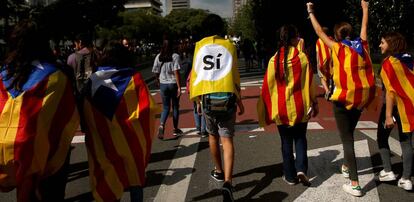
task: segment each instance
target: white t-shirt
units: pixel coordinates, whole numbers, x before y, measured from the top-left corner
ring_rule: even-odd
[[[176,80],[174,71],[179,70],[180,70],[180,56],[177,54],[175,52],[172,56],[172,61],[170,62],[164,62],[163,66],[161,68],[162,63],[159,59],[160,54],[157,55],[154,61],[154,63],[152,71],[154,73],[159,73],[159,77],[160,83],[165,84],[172,84],[176,83]]]

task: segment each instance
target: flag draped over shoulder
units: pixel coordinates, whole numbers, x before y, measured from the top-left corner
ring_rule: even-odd
[[[279,58],[277,54],[270,59],[266,73],[264,77],[262,89],[260,97],[257,106],[259,118],[259,123],[262,127],[269,124],[274,123],[278,125],[288,125],[292,126],[298,123],[308,121],[307,113],[312,104],[312,100],[316,99],[314,90],[312,73],[307,56],[296,48],[290,47],[288,53],[285,52],[285,48],[281,48],[279,51]],[[287,54],[287,66],[284,70],[284,54]],[[277,68],[277,62],[279,62],[279,70]],[[279,74],[283,75],[281,79]],[[276,74],[278,70],[279,75]]]
[[[333,71],[333,79],[335,87],[333,94],[329,99],[344,104],[347,109],[355,108],[360,110],[366,107],[371,103],[375,96],[375,85],[374,74],[371,61],[369,54],[369,48],[367,42],[359,39],[358,41],[353,41],[349,42],[349,45],[339,42],[332,47]]]
[[[318,39],[316,43],[316,51],[317,67],[319,71],[322,75],[325,80],[331,78],[332,74],[332,62],[331,51],[327,45],[320,39]]]
[[[13,88],[8,88],[12,83],[11,79],[7,79],[5,70],[1,72],[0,89],[0,189],[4,190],[10,190],[18,185],[22,190],[27,188],[22,185],[23,181],[31,181],[32,184],[37,184],[32,179],[42,179],[55,173],[59,170],[64,163],[69,150],[72,138],[79,124],[79,116],[77,111],[76,104],[71,81],[63,72],[59,70],[53,65],[45,63],[33,62],[34,68],[21,90],[17,90]]]
[[[305,44],[304,39],[299,37],[298,40],[299,40],[296,48],[301,52],[304,52],[305,50]]]
[[[396,98],[397,106],[401,121],[402,127],[403,132],[405,133],[414,131],[414,72],[412,68],[414,63],[412,59],[408,63],[402,62],[398,57],[390,56],[384,60],[383,65],[382,63],[381,77],[385,86],[386,90],[393,92],[397,95]]]
[[[236,47],[228,40],[215,35],[210,37],[207,37],[196,43],[195,52],[193,62],[193,66],[190,79],[190,99],[194,100],[198,96],[211,93],[222,92],[231,92],[239,96],[238,89],[240,86],[240,76],[237,67],[237,60]]]
[[[150,155],[155,122],[155,116],[159,109],[153,99],[141,75],[137,72],[131,69],[116,69],[109,67],[100,67],[90,78],[90,85],[88,85],[86,99],[84,103],[84,111],[87,127],[86,143],[88,150],[91,185],[93,196],[98,201],[114,201],[120,199],[125,189],[131,186],[143,186],[145,182],[145,170],[149,160]]]

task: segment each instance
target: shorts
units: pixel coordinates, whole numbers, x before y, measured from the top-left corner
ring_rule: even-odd
[[[232,110],[234,111],[232,113],[227,115],[228,116],[220,116],[208,115],[203,112],[204,118],[205,116],[206,126],[206,131],[210,134],[216,136],[225,137],[229,138],[234,136],[235,129],[234,124],[235,126],[236,116],[236,110]]]

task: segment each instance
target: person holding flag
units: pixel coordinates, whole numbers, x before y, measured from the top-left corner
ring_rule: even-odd
[[[343,190],[348,193],[354,196],[363,196],[362,190],[359,184],[354,146],[354,131],[361,114],[361,111],[371,103],[375,96],[375,85],[374,74],[370,57],[367,39],[368,13],[368,8],[369,2],[362,0],[361,5],[363,13],[361,26],[360,37],[351,40],[352,27],[349,23],[343,22],[335,25],[334,30],[335,41],[329,38],[323,31],[315,16],[312,2],[307,3],[307,9],[313,28],[320,39],[332,50],[333,70],[333,82],[335,86],[333,93],[330,99],[333,103],[333,108],[334,114],[344,150],[344,163],[341,170],[345,178],[349,177],[351,182],[343,185]]]
[[[47,35],[39,29],[36,23],[30,20],[23,20],[14,28],[9,41],[9,51],[5,60],[5,64],[0,71],[0,149],[2,153],[0,157],[0,191],[7,192],[17,188],[17,201],[21,202],[32,201],[63,201],[65,192],[67,174],[66,169],[69,162],[69,155],[71,141],[79,124],[79,116],[76,105],[76,100],[74,94],[74,73],[58,64],[49,45]]]
[[[377,138],[384,169],[379,174],[379,181],[391,181],[396,180],[396,176],[391,168],[390,155],[390,148],[388,142],[390,134],[394,125],[397,124],[399,133],[399,139],[402,151],[403,167],[402,177],[398,181],[398,186],[406,190],[412,190],[412,185],[411,176],[413,156],[412,139],[414,128],[414,60],[412,56],[406,52],[407,45],[405,39],[400,33],[394,32],[385,33],[381,38],[381,43],[379,46],[381,49],[381,53],[387,55],[382,64],[382,68],[380,74],[384,85],[385,101],[382,107],[378,123]]]
[[[321,83],[325,91],[325,99],[327,99],[328,100],[331,94],[331,90],[332,84],[331,86],[332,76],[332,66],[331,51],[327,45],[319,38],[316,43],[316,55],[317,67],[318,75],[321,81]],[[328,31],[328,27],[324,27],[322,29],[326,35]]]
[[[244,107],[241,100],[240,83],[240,76],[237,67],[237,58],[236,49],[230,40],[222,38],[224,31],[224,23],[220,16],[213,14],[209,14],[202,23],[202,27],[207,30],[203,39],[196,43],[193,66],[190,79],[190,99],[197,102],[198,113],[201,113],[201,107],[206,123],[206,129],[209,134],[209,142],[211,155],[215,166],[211,173],[211,177],[218,181],[224,181],[222,189],[223,201],[234,201],[233,196],[232,176],[234,159],[234,148],[233,144],[234,128],[236,117],[237,105],[239,108],[239,115],[244,114]],[[220,140],[223,146],[223,154],[224,168],[223,166],[220,151]]]
[[[311,185],[306,174],[308,168],[307,145],[306,133],[308,120],[311,116],[315,117],[319,111],[318,104],[313,83],[313,75],[307,55],[297,48],[299,41],[297,29],[292,25],[286,25],[281,28],[280,35],[280,47],[274,56],[270,59],[263,83],[261,94],[258,103],[259,125],[263,127],[272,123],[276,123],[281,137],[283,162],[283,170],[284,174],[283,179],[288,185],[294,185],[299,181],[306,186]],[[293,154],[293,145],[295,145],[296,160]]]
[[[125,189],[129,188],[131,195],[131,201],[143,201],[143,192],[142,188],[145,184],[145,170],[149,160],[155,124],[155,115],[160,111],[153,99],[141,75],[136,70],[132,69],[133,60],[128,50],[119,42],[110,42],[105,48],[97,71],[91,75],[85,89],[84,114],[87,128],[85,137],[88,153],[89,169],[92,193],[96,201],[119,201]]]

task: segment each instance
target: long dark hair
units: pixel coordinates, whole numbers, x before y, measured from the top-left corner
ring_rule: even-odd
[[[289,51],[289,46],[295,46],[295,44],[292,44],[293,40],[297,38],[298,38],[298,32],[296,27],[292,25],[283,25],[280,31],[280,36],[279,47],[278,51],[276,55],[276,68],[275,72],[276,74],[276,78],[282,80],[287,68],[287,58]],[[282,74],[279,70],[280,66],[280,53],[283,48],[284,52],[284,65],[283,72]]]
[[[171,41],[169,39],[165,38],[163,41],[163,45],[160,52],[159,61],[162,62],[171,62],[172,60],[173,49],[173,45]]]
[[[382,34],[381,37],[382,38],[387,42],[388,46],[388,50],[387,52],[391,55],[399,54],[403,53],[407,51],[407,44],[404,36],[401,34],[397,32],[387,32],[389,33]]]
[[[53,62],[54,58],[53,53],[49,45],[48,39],[45,33],[39,30],[38,26],[34,21],[30,20],[24,20],[16,25],[10,36],[8,46],[9,44],[9,52],[6,54],[5,65],[4,67],[7,71],[5,80],[12,79],[11,85],[6,88],[10,89],[14,89],[21,90],[34,68],[35,67],[31,64],[34,60],[38,60],[44,62]]]
[[[130,51],[118,41],[111,41],[104,47],[103,52],[103,54],[98,64],[100,66],[106,66],[120,68],[125,68],[129,67],[131,68],[135,65],[134,62],[133,57]]]
[[[352,27],[349,23],[345,22],[340,22],[334,26],[334,36],[337,42],[338,40],[339,42],[345,39],[350,39],[353,31]]]

